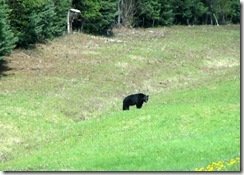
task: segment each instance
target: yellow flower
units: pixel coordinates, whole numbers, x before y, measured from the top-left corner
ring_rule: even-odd
[[[208,166],[207,169],[207,171],[213,171],[214,167],[212,166]]]
[[[229,162],[221,161],[217,162],[213,162],[206,167],[206,170],[204,167],[200,168],[196,168],[195,171],[212,171],[216,170],[220,171],[224,169],[225,168],[227,167],[225,166],[231,166],[240,162],[240,157],[234,159],[230,159],[230,161]]]
[[[237,159],[231,159],[229,163],[226,164],[229,166],[231,166],[235,164],[240,162],[240,158],[235,158]]]
[[[204,167],[200,168],[196,168],[195,171],[204,171]]]

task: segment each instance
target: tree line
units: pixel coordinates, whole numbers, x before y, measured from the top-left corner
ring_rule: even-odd
[[[42,43],[50,39],[63,35],[67,29],[67,13],[70,8],[74,8],[81,11],[80,22],[80,27],[83,32],[98,34],[107,34],[114,26],[137,27],[152,27],[174,25],[214,25],[235,24],[240,23],[240,1],[236,0],[0,0],[0,59],[5,55],[10,54],[13,49],[17,47],[21,47],[26,48],[32,46],[37,43]]]

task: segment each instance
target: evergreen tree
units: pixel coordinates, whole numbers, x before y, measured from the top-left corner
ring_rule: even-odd
[[[104,34],[111,35],[111,31],[115,23],[115,18],[118,14],[117,9],[116,11],[117,0],[102,0],[104,1],[100,1],[100,7],[101,7],[99,11],[101,15],[102,18],[101,19],[98,23],[99,23],[99,28],[100,28],[99,32],[100,34]]]
[[[236,0],[212,0],[212,10],[214,14],[215,14],[218,19],[218,21],[222,24],[224,24],[233,22],[233,18],[240,16],[240,2]]]
[[[1,55],[8,53],[13,47],[18,37],[17,46],[22,47],[27,47],[35,43],[44,42],[48,39],[62,35],[66,31],[67,13],[71,6],[81,11],[81,18],[82,28],[84,32],[100,34],[108,34],[116,22],[125,26],[147,27],[162,26],[176,24],[190,25],[197,24],[214,24],[219,22],[220,24],[233,23],[240,23],[240,2],[237,0],[34,0],[0,0],[1,5],[0,32],[1,41],[0,49]]]
[[[35,15],[32,16],[38,15],[37,16],[40,18],[37,20],[33,19],[33,23],[37,24],[35,25],[37,30],[36,32],[36,36],[37,42],[44,42],[48,39],[54,38],[53,37],[55,32],[54,19],[55,18],[54,5],[53,1],[50,0],[42,6],[37,8],[35,11]]]
[[[108,31],[112,26],[115,20],[116,12],[116,8],[117,0],[83,0],[81,1],[77,0],[73,0],[72,3],[73,7],[81,11],[82,19],[83,32],[102,34],[107,33],[107,29]]]
[[[81,0],[83,1],[77,0],[73,0],[72,3],[73,7],[76,9],[80,10],[82,15],[82,23],[83,31],[89,33],[89,32],[93,33],[98,32],[99,28],[96,22],[100,20],[101,20],[101,13],[99,12],[100,8],[101,8],[98,0]]]
[[[160,17],[161,6],[158,1],[159,0],[150,1],[152,0],[140,0],[139,3],[136,16],[137,16],[137,23],[135,20],[136,26],[149,27],[153,27],[158,24],[158,20],[159,22],[161,15]]]
[[[11,9],[12,10],[10,15],[11,25],[13,29],[15,34],[18,38],[17,46],[20,47],[28,47],[29,44],[32,44],[36,42],[35,35],[35,31],[37,30],[33,21],[35,22],[35,21],[39,19],[38,15],[36,15],[35,11],[32,7],[32,6],[24,1],[20,0],[7,0],[7,2]]]
[[[206,19],[205,15],[207,15],[208,8],[205,5],[201,0],[193,0],[195,1],[189,0],[175,0],[173,3],[175,16],[174,23],[176,24],[191,25],[204,24],[204,19]]]
[[[163,24],[163,26],[168,25],[172,25],[174,20],[175,15],[173,11],[173,7],[174,9],[173,5],[172,0],[159,0],[160,6],[161,4],[160,17],[159,23],[162,27]]]
[[[235,24],[239,24],[240,22],[240,9],[241,7],[240,2],[239,0],[236,0],[232,1],[230,8],[231,9],[230,12],[229,16],[227,17],[229,17],[229,21]]]
[[[14,37],[14,33],[12,31],[10,27],[9,16],[10,10],[6,4],[5,4],[3,0],[0,0],[0,60],[1,60],[3,56],[10,54],[12,50],[15,46],[17,39],[18,38]]]
[[[16,38],[18,38],[18,42],[16,43],[18,47],[27,47],[32,44],[40,42],[44,42],[49,39],[55,36],[59,36],[66,30],[66,26],[67,12],[71,5],[70,0],[35,0],[37,1],[29,0],[4,0],[11,10],[8,22],[10,21],[11,27]],[[1,10],[2,13],[5,13],[5,7],[4,10]],[[6,18],[2,18],[1,17],[2,21]],[[10,37],[13,35],[7,35]],[[3,8],[3,6],[0,7]]]
[[[66,30],[67,24],[67,15],[68,11],[71,7],[71,3],[70,0],[53,0],[54,4],[54,13],[55,11],[54,18],[54,22],[53,20],[54,26],[54,30],[53,32],[54,36],[59,36],[63,34]]]

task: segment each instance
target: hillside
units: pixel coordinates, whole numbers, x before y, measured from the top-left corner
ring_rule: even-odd
[[[78,33],[61,37],[47,43],[38,45],[35,49],[25,50],[16,50],[6,59],[8,63],[0,76],[0,124],[1,128],[0,163],[0,170],[77,170],[97,170],[114,171],[118,170],[171,171],[190,171],[217,161],[228,161],[233,158],[240,157],[240,26],[222,26],[218,27],[204,26],[185,27],[181,26],[141,29],[118,29],[114,31],[115,35],[109,38]],[[132,106],[130,111],[122,111],[122,101],[125,96],[140,92],[149,94],[149,101],[139,111]]]

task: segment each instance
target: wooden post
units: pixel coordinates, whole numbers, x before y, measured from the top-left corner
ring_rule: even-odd
[[[68,10],[67,21],[67,32],[69,35],[70,31],[70,10]]]

